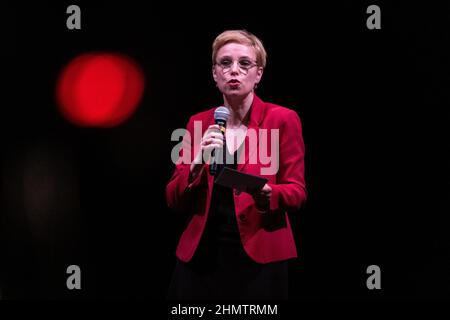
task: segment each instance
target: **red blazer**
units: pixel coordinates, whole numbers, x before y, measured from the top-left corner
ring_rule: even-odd
[[[255,95],[251,107],[248,131],[263,129],[268,129],[268,139],[258,139],[258,143],[262,143],[266,140],[270,151],[271,137],[270,129],[279,129],[279,168],[277,173],[265,175],[261,174],[261,169],[270,167],[270,164],[262,164],[258,155],[256,164],[252,161],[259,152],[249,146],[249,141],[256,141],[249,138],[248,132],[245,141],[245,151],[240,155],[245,157],[245,163],[242,158],[238,162],[237,170],[247,173],[266,177],[272,189],[269,212],[261,213],[257,211],[253,198],[249,193],[234,191],[235,210],[240,236],[244,249],[253,260],[259,263],[267,263],[297,257],[297,252],[287,212],[298,210],[305,201],[307,196],[304,178],[304,146],[300,119],[295,111],[276,105],[264,102]],[[190,164],[181,163],[176,165],[174,172],[166,188],[166,195],[168,206],[176,211],[187,212],[191,215],[190,221],[182,234],[177,247],[176,254],[179,259],[186,262],[192,258],[201,238],[208,216],[214,180],[206,166],[202,172],[195,180],[189,183]],[[194,121],[201,121],[202,127],[202,137],[209,125],[214,124],[214,108],[207,111],[199,113],[191,117],[187,125],[187,129],[192,139],[186,134],[183,140],[183,147],[179,155],[194,149]],[[195,155],[193,150],[189,155],[192,161]]]

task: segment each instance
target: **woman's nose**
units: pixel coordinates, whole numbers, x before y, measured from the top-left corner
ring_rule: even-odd
[[[236,61],[235,60],[232,64],[231,69],[231,73],[237,74],[237,72],[238,74],[240,69],[239,67],[239,63]]]

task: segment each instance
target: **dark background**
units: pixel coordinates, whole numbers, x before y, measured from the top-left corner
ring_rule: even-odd
[[[174,251],[185,221],[166,208],[165,186],[173,170],[170,153],[175,143],[169,140],[173,129],[184,127],[191,114],[222,104],[221,96],[215,87],[211,74],[211,45],[216,35],[227,29],[245,28],[261,38],[268,52],[268,64],[257,93],[262,99],[295,109],[301,117],[306,148],[306,179],[309,196],[307,205],[292,217],[300,258],[291,263],[292,299],[327,298],[388,299],[397,298],[446,298],[450,297],[449,174],[448,139],[449,7],[441,6],[343,1],[333,5],[314,2],[291,4],[222,3],[214,5],[133,3],[129,1],[118,3],[80,1],[82,30],[66,29],[68,1],[57,4],[42,2],[31,5],[4,5],[2,17],[2,73],[5,81],[2,106],[1,145],[1,211],[0,248],[1,296],[5,299],[39,298],[64,299],[149,298],[163,300],[175,260]],[[54,94],[59,71],[75,56],[89,51],[113,51],[129,55],[141,65],[146,78],[146,89],[139,108],[127,122],[110,129],[81,128],[71,124],[58,115]],[[82,291],[66,289],[66,267],[72,264],[80,265],[82,273]],[[379,4],[382,12],[382,30],[368,30],[366,9],[369,4]],[[373,264],[380,266],[382,290],[369,291],[366,286],[366,268]]]

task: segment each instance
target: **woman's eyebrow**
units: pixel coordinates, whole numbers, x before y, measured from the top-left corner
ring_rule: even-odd
[[[247,59],[251,60],[252,59],[248,56],[244,55],[245,56],[239,56],[238,59]],[[233,58],[229,55],[225,55],[218,58],[221,59],[227,58],[231,59]]]

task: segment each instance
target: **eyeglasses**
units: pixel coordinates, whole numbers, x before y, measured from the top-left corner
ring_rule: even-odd
[[[257,65],[256,63],[248,59],[241,59],[237,61],[239,69],[243,74],[247,74],[249,70]],[[221,68],[223,73],[228,73],[231,69],[234,64],[234,61],[228,58],[224,58],[217,62],[216,65],[217,65]]]

